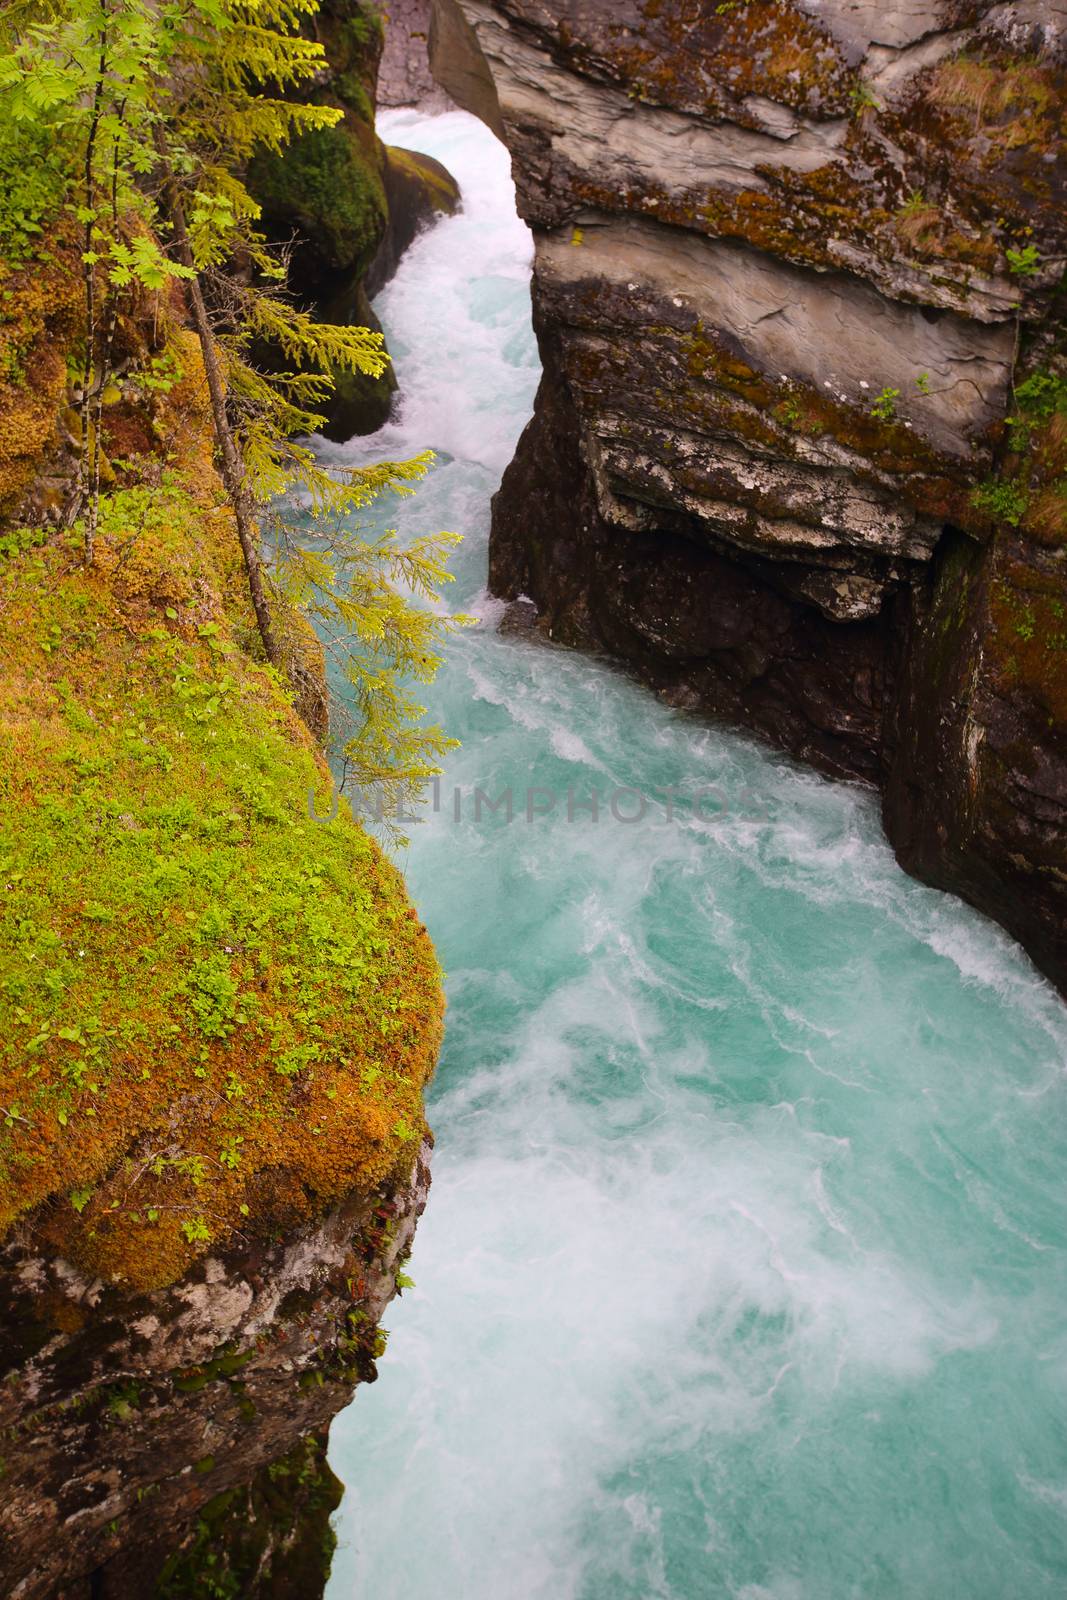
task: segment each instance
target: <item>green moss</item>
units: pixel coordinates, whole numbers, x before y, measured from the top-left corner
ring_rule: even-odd
[[[375,111],[373,97],[365,86],[361,75],[355,71],[341,75],[336,82],[336,88],[338,95],[359,120],[372,124],[374,119]]]
[[[450,215],[455,211],[460,199],[458,186],[447,170],[425,156],[398,146],[390,146],[385,148],[388,165],[423,194],[436,212]],[[580,243],[581,229],[575,229],[579,237],[571,242]]]
[[[228,1350],[200,1366],[179,1375],[174,1381],[175,1390],[182,1393],[197,1393],[209,1383],[233,1378],[254,1358],[255,1350],[241,1352]]]
[[[388,419],[397,382],[391,366],[378,379],[363,373],[333,370],[335,388],[331,398],[330,421],[326,428],[327,436],[344,440],[356,433],[363,434],[375,431]]]
[[[327,793],[325,764],[275,676],[244,653],[251,630],[235,536],[208,462],[190,462],[158,492],[123,489],[104,498],[97,565],[87,572],[74,542],[24,543],[0,563],[0,641],[6,664],[0,699],[5,735],[0,756],[0,1107],[0,1229],[33,1212],[39,1239],[88,1270],[147,1287],[177,1278],[197,1255],[236,1230],[270,1230],[323,1210],[354,1189],[370,1189],[413,1159],[423,1123],[421,1093],[439,1042],[441,997],[433,949],[405,895],[402,880],[346,810],[327,826],[310,819],[307,797]]]
[[[376,158],[368,153],[344,121],[331,128],[315,130],[296,138],[282,155],[265,154],[256,159],[250,172],[250,183],[273,229],[296,227],[311,243],[330,269],[365,268],[380,242],[387,215],[384,187]]]
[[[1008,417],[1003,455],[998,473],[976,486],[970,499],[977,510],[993,527],[1022,528],[1038,544],[1056,548],[1067,542],[1067,380],[1062,371],[1063,328],[1059,330],[1058,348],[1053,346],[1052,365],[1033,368],[1015,384],[1013,414]]]
[[[1062,552],[1067,540],[1067,378],[1064,373],[1067,330],[1061,304],[1029,351],[1024,348],[1021,372],[1015,377],[1013,413],[1007,421],[997,474],[975,488],[974,501],[982,515],[987,543],[983,552],[986,576],[982,601],[985,610],[977,619],[986,667],[1001,695],[1037,709],[1042,723],[1060,730],[1067,722],[1067,602],[1064,595]],[[1018,745],[1010,758],[1026,765],[1033,753]]]
[[[340,109],[344,116],[335,126],[301,135],[280,154],[263,153],[250,164],[248,185],[263,207],[265,222],[272,233],[285,238],[295,229],[318,258],[319,270],[365,272],[383,236],[388,214],[382,172],[381,148],[374,130],[374,88],[383,39],[383,23],[377,8],[354,0],[333,0],[323,6],[316,20],[316,34],[324,48],[328,64],[309,97],[314,103]]]
[[[376,62],[384,43],[385,25],[383,16],[379,6],[362,1],[353,7],[349,4],[341,7],[341,35],[347,46],[351,58],[365,61],[370,57]]]
[[[342,1486],[326,1462],[326,1433],[312,1433],[299,1440],[284,1456],[258,1472],[249,1486],[225,1490],[205,1504],[190,1535],[168,1561],[153,1592],[154,1600],[184,1600],[193,1595],[232,1600],[253,1591],[264,1600],[284,1600],[293,1595],[320,1595],[324,1589],[336,1543],[329,1519],[341,1500]]]

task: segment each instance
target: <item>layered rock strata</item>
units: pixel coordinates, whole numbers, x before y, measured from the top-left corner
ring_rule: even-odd
[[[826,770],[883,786],[888,829],[905,865],[1000,917],[1062,985],[1067,884],[1064,579],[1067,538],[1067,379],[1060,334],[1067,221],[1062,195],[1063,7],[924,0],[899,8],[836,0],[547,0],[436,0],[430,50],[438,81],[510,146],[520,211],[535,233],[534,315],[545,371],[534,414],[494,505],[490,585],[503,597],[529,596],[554,639],[609,650],[682,705],[746,725]]]

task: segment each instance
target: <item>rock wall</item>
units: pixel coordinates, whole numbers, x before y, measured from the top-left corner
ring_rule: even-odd
[[[427,1196],[429,1146],[424,1145],[409,1180],[345,1202],[323,1219],[270,1242],[240,1245],[209,1256],[170,1288],[136,1297],[34,1248],[31,1236],[8,1238],[1,1263],[0,1422],[5,1441],[4,1515],[0,1546],[3,1593],[17,1600],[118,1600],[203,1594],[319,1595],[328,1572],[332,1541],[327,1520],[341,1492],[324,1462],[325,1427],[360,1382],[373,1382],[384,1339],[377,1329]]]
[[[431,19],[431,0],[390,0],[384,14],[385,40],[378,78],[378,104],[383,107],[418,107],[427,113],[454,109],[452,100],[436,82],[430,68],[428,48]]]
[[[365,0],[325,0],[314,22],[330,66],[314,85],[314,101],[341,110],[342,118],[335,126],[301,135],[278,154],[263,153],[252,163],[249,185],[263,208],[263,228],[272,239],[291,248],[289,283],[300,300],[322,320],[382,330],[369,301],[393,274],[403,251],[421,228],[458,208],[460,192],[441,164],[419,153],[386,147],[375,133],[375,114],[385,33],[379,9]],[[376,431],[389,416],[397,383],[391,367],[379,378],[337,371],[324,432],[335,441]]]
[[[509,144],[521,213],[535,231],[534,314],[545,370],[534,414],[494,504],[490,584],[503,597],[530,596],[554,639],[611,651],[679,704],[741,723],[830,772],[876,781],[886,790],[886,825],[905,865],[1000,917],[1062,985],[1067,881],[1064,582],[1067,535],[1067,382],[1060,328],[1067,220],[1062,198],[1063,6],[924,0],[900,8],[838,0],[436,0],[430,52],[438,81]]]

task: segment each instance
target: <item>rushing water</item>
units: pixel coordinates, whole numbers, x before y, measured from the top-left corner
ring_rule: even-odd
[[[402,862],[448,971],[449,1030],[430,1110],[438,1138],[433,1192],[410,1269],[418,1284],[390,1309],[392,1335],[379,1382],[333,1425],[331,1461],[347,1484],[329,1600],[970,1600],[1038,1600],[1067,1590],[1064,1313],[1065,1011],[1013,944],[964,906],[908,880],[893,863],[870,794],[809,775],[745,739],[678,716],[604,664],[494,632],[498,609],[483,593],[490,496],[530,410],[538,370],[528,314],[529,235],[516,220],[505,153],[472,118],[390,115],[386,136],[440,156],[463,183],[465,212],[419,240],[379,303],[406,396],[402,417],[370,444],[383,457],[435,446],[441,461],[417,496],[392,513],[402,529],[463,531],[455,601],[484,620],[454,642],[431,705],[463,743],[443,786],[441,810],[416,831]],[[637,823],[566,809],[565,793],[716,788],[702,815],[660,803]],[[469,791],[512,786],[518,815],[473,815]],[[553,814],[525,821],[522,796],[530,783],[561,794]],[[467,791],[458,824],[452,814],[453,785]],[[366,440],[333,454],[365,460]]]

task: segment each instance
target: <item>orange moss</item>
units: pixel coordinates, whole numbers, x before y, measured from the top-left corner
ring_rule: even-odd
[[[0,262],[0,516],[11,511],[28,488],[39,460],[54,432],[67,385],[66,350],[77,330],[82,291],[76,253],[70,242],[57,235],[30,263],[14,268]]]
[[[125,488],[104,500],[97,565],[87,572],[73,542],[24,537],[0,564],[0,644],[8,667],[0,686],[0,1015],[0,1231],[20,1218],[39,1242],[87,1271],[148,1288],[180,1277],[198,1255],[240,1234],[288,1227],[410,1165],[424,1127],[422,1093],[440,1045],[443,1003],[435,954],[395,869],[342,806],[331,824],[311,820],[307,796],[328,792],[326,765],[276,677],[240,647],[252,630],[233,530],[213,472],[202,410],[203,377],[193,344],[179,336],[182,372],[155,415],[170,461],[157,486]]]
[[[1043,488],[1033,495],[1021,525],[1026,532],[1040,545],[1053,548],[1060,548],[1067,544],[1067,480]]]
[[[847,111],[851,76],[836,42],[811,17],[782,0],[747,0],[743,3],[715,8],[720,33],[716,43],[716,74],[725,80],[735,96],[762,95],[803,111],[837,115]]]

